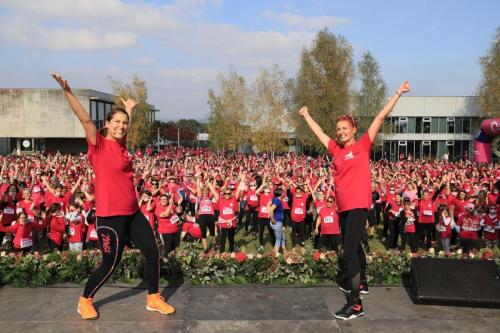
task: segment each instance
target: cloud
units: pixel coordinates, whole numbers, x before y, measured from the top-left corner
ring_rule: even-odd
[[[35,25],[27,25],[18,20],[12,20],[2,28],[2,34],[5,39],[28,46],[52,50],[74,50],[89,51],[101,49],[119,49],[131,47],[136,43],[137,37],[135,34],[128,32],[103,32],[80,29],[75,30],[58,28],[54,29],[44,29]]]
[[[162,76],[171,79],[181,79],[196,83],[208,82],[212,82],[216,80],[218,71],[214,69],[205,68],[189,69],[185,69],[175,68],[173,69],[165,69],[159,72]]]
[[[343,18],[331,16],[306,17],[288,13],[283,13],[279,14],[269,10],[266,10],[262,15],[270,19],[277,20],[283,23],[288,26],[293,27],[305,29],[313,29],[317,30],[322,29],[326,27],[330,27],[339,25],[350,24],[351,20],[348,18]]]

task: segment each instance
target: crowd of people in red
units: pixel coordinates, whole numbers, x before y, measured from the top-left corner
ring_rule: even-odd
[[[181,241],[201,241],[203,249],[217,248],[221,252],[235,252],[235,232],[241,228],[247,237],[253,235],[259,243],[259,251],[263,251],[267,239],[274,247],[276,238],[269,212],[271,200],[276,189],[282,188],[283,224],[293,247],[303,247],[311,240],[311,246],[337,251],[341,245],[341,235],[336,207],[331,164],[325,154],[315,158],[291,153],[284,156],[252,155],[215,151],[204,148],[197,149],[169,147],[153,155],[151,150],[137,151],[133,156],[137,200],[142,211],[150,223],[163,247],[165,255],[175,250]],[[499,206],[500,168],[498,164],[479,165],[469,161],[462,162],[405,160],[394,162],[382,161],[371,162],[372,188],[372,207],[366,226],[365,240],[377,237],[389,248],[404,250],[408,244],[411,252],[416,255],[419,249],[442,248],[449,255],[459,245],[466,253],[475,248],[499,246],[500,219]],[[73,251],[100,248],[94,221],[94,176],[86,155],[51,155],[2,156],[0,195],[1,200],[0,241],[7,234],[4,250],[25,253],[45,250],[47,245],[50,250],[62,250],[67,247]],[[381,233],[376,233],[376,225],[381,225]],[[281,247],[285,249],[283,236]]]

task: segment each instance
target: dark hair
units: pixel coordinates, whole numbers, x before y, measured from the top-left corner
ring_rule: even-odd
[[[51,214],[56,212],[58,209],[59,211],[60,205],[59,203],[52,203],[49,209],[49,211]]]
[[[273,193],[274,197],[279,197],[283,195],[283,189],[279,187],[275,189]]]
[[[122,113],[126,115],[127,117],[127,121],[129,121],[129,115],[126,111],[125,109],[119,107],[113,106],[111,110],[106,116],[106,122],[110,122],[113,118],[115,114],[120,113]],[[106,136],[107,136],[107,128],[104,127],[99,131],[101,135]]]

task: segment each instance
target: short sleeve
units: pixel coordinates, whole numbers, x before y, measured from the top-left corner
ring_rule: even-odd
[[[359,141],[361,144],[361,145],[365,151],[370,151],[372,143],[373,143],[370,139],[368,132],[365,132]]]
[[[329,153],[333,156],[335,156],[334,153],[336,149],[338,146],[336,142],[333,140],[331,138],[328,144],[328,149]]]

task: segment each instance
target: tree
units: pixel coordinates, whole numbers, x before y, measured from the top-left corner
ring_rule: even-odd
[[[208,119],[208,131],[210,140],[214,146],[220,149],[231,149],[236,150],[240,144],[248,142],[249,135],[246,123],[246,117],[248,113],[248,100],[250,93],[246,85],[245,79],[233,70],[226,79],[221,73],[219,75],[220,91],[219,95],[210,89],[208,94],[209,98],[208,102],[210,107]]]
[[[343,36],[337,36],[325,29],[317,33],[311,49],[304,48],[301,57],[301,66],[293,88],[293,101],[291,117],[299,139],[305,144],[321,150],[322,146],[296,111],[300,106],[307,105],[313,117],[322,127],[325,132],[331,135],[335,134],[336,119],[338,115],[348,113],[350,102],[350,86],[354,77],[354,72],[352,48],[348,41]]]
[[[357,97],[357,109],[355,113],[358,117],[358,129],[360,133],[364,133],[368,128],[375,117],[385,104],[387,87],[386,84],[381,75],[379,66],[375,59],[369,51],[363,54],[362,59],[358,64],[358,68],[361,81],[361,88],[358,96]]]
[[[133,149],[145,146],[151,142],[150,120],[149,116],[150,110],[147,101],[147,89],[145,81],[134,75],[132,82],[124,85],[117,81],[113,80],[111,81],[113,92],[115,96],[115,105],[120,106],[121,104],[121,99],[134,98],[138,103],[132,113],[131,122],[127,136],[128,145]]]
[[[287,140],[287,124],[285,116],[285,108],[286,86],[285,72],[280,69],[276,64],[271,70],[261,69],[260,73],[253,85],[252,90],[252,95],[251,110],[249,113],[249,122],[251,125],[251,140],[253,145],[261,152],[269,152],[282,153],[287,151],[286,138]]]
[[[488,117],[498,116],[500,113],[500,27],[497,27],[496,34],[486,55],[480,58],[480,62],[483,76],[478,89],[479,100],[479,104],[481,111],[481,116]]]

